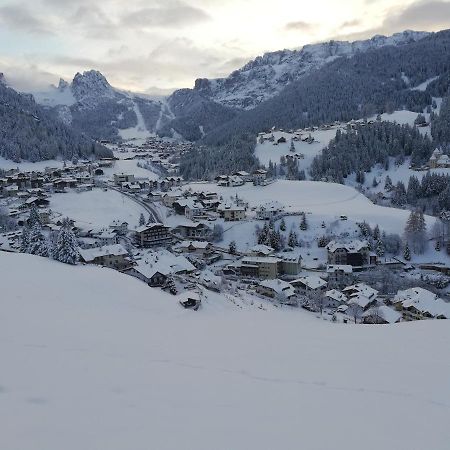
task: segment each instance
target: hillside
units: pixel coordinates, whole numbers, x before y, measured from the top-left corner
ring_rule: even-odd
[[[2,355],[2,374],[0,380],[0,416],[3,420],[2,443],[5,448],[27,450],[42,448],[49,450],[99,450],[148,449],[171,450],[182,447],[192,449],[311,448],[323,450],[333,448],[360,449],[362,441],[367,450],[426,448],[447,450],[450,437],[448,425],[450,367],[445,357],[450,345],[450,329],[447,321],[428,321],[387,326],[338,325],[320,321],[299,310],[247,307],[241,310],[216,294],[199,312],[181,310],[175,298],[147,287],[144,283],[110,270],[83,266],[71,267],[38,257],[0,252],[0,273],[4,274],[1,298],[0,350]]]
[[[20,94],[7,86],[5,82],[0,82],[0,156],[19,162],[23,160],[36,161],[59,158],[68,159],[84,157],[110,156],[110,151],[104,147],[95,143],[88,137],[55,119],[52,114],[45,110],[35,102],[31,95]]]

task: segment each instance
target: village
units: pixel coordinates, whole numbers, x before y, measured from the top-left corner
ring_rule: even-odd
[[[23,229],[29,225],[30,217],[37,217],[46,240],[52,243],[68,218],[78,246],[79,263],[103,266],[137,278],[151,287],[158,287],[180,297],[180,304],[198,310],[207,291],[227,294],[230,299],[240,298],[259,308],[276,307],[299,308],[327,320],[338,322],[379,324],[433,318],[450,318],[448,266],[429,263],[414,264],[397,255],[390,255],[374,247],[361,222],[352,219],[345,211],[330,218],[284,202],[276,195],[260,195],[265,190],[278,188],[282,182],[273,179],[267,169],[256,169],[251,173],[241,171],[219,176],[211,183],[186,183],[176,172],[178,158],[189,144],[171,143],[152,139],[140,144],[132,141],[114,148],[116,157],[93,161],[74,161],[30,171],[13,168],[3,171],[0,181],[0,197],[9,227],[0,234],[0,251],[21,252]],[[96,216],[111,194],[122,200],[119,210],[133,209],[133,217],[114,213]],[[93,220],[80,220],[77,209],[66,209],[70,205],[81,205],[91,195]]]

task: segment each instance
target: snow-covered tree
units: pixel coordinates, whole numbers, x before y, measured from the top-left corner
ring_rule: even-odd
[[[69,219],[65,219],[58,235],[56,241],[53,251],[53,255],[54,259],[64,263],[73,265],[77,263],[79,257],[78,244],[76,238],[71,229],[70,223]]]
[[[406,241],[404,248],[403,256],[406,261],[410,261],[411,259],[411,254],[408,243]]]
[[[139,219],[139,224],[140,226],[145,225],[145,218],[143,213],[141,213]]]
[[[299,228],[303,231],[306,231],[308,228],[308,224],[306,219],[306,215],[307,214],[303,213]]]
[[[236,243],[234,240],[230,242],[229,247],[229,253],[233,255],[235,255],[237,250]]]
[[[393,184],[391,179],[389,175],[387,175],[385,181],[385,185],[384,187],[387,192],[391,191],[393,188]]]
[[[175,282],[172,275],[170,275],[167,280],[166,285],[172,295],[176,295],[177,294],[177,290]]]
[[[282,231],[286,231],[286,224],[284,218],[282,218],[280,224],[280,230]]]
[[[20,240],[20,252],[25,253],[27,253],[29,249],[30,243],[30,228],[25,224],[22,230],[22,232]]]
[[[42,225],[36,205],[33,203],[31,207],[29,217],[27,222],[29,227],[32,228],[37,224],[40,226]]]
[[[291,230],[289,234],[288,241],[288,245],[293,248],[297,246],[298,244],[298,237],[295,231],[293,230]]]
[[[46,238],[42,232],[41,226],[37,222],[31,229],[29,240],[30,240],[28,248],[28,253],[44,257],[49,257],[49,248],[48,243]]]
[[[295,152],[295,145],[293,140],[291,139],[290,145],[290,149],[289,149],[291,152]]]

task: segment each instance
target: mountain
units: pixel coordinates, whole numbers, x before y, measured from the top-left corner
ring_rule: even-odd
[[[8,87],[3,75],[0,79],[0,156],[19,162],[21,160],[37,161],[58,158],[71,159],[75,157],[85,157],[110,156],[111,152],[104,147],[96,143],[85,135],[57,120],[51,112],[36,103],[32,95],[28,94],[21,94]]]
[[[210,80],[201,78],[196,80],[194,90],[206,97],[226,106],[241,109],[251,109],[266,100],[274,96],[290,83],[340,57],[345,57],[349,58],[359,53],[387,46],[398,46],[417,41],[428,35],[428,32],[406,31],[388,37],[379,35],[366,40],[352,42],[342,41],[332,41],[304,46],[298,50],[283,50],[264,54],[249,62],[242,68],[233,72],[229,77]]]
[[[287,85],[280,93],[250,110],[240,110],[234,118],[208,133],[200,142],[208,148],[191,152],[181,163],[181,173],[186,178],[199,178],[217,173],[227,173],[238,165],[243,170],[250,170],[257,163],[253,157],[256,133],[269,129],[274,126],[288,129],[320,125],[326,123],[369,117],[375,114],[405,109],[419,113],[433,104],[433,97],[441,97],[448,92],[450,67],[450,30],[445,30],[402,45],[386,46],[357,53],[351,58],[339,57]],[[248,146],[249,136],[253,139],[252,145]],[[422,89],[416,89],[419,85],[427,86]]]
[[[155,100],[144,94],[140,95],[118,89],[111,86],[103,74],[95,70],[90,70],[75,75],[71,83],[61,79],[58,86],[50,86],[47,91],[33,93],[37,102],[54,112],[60,120],[95,139],[120,140],[121,136],[121,130],[137,127],[141,116],[149,134],[155,132],[159,121],[164,111],[164,100]]]

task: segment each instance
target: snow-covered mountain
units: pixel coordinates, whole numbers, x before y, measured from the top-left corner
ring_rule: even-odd
[[[388,37],[377,35],[370,39],[352,42],[344,41],[336,41],[307,45],[297,50],[283,50],[264,54],[249,62],[226,78],[215,79],[211,80],[202,78],[196,80],[194,89],[202,94],[215,101],[226,106],[242,109],[251,109],[280,92],[285,86],[313,70],[318,68],[339,57],[351,57],[358,53],[391,45],[401,45],[422,39],[430,33],[424,32],[417,32],[408,30]]]

